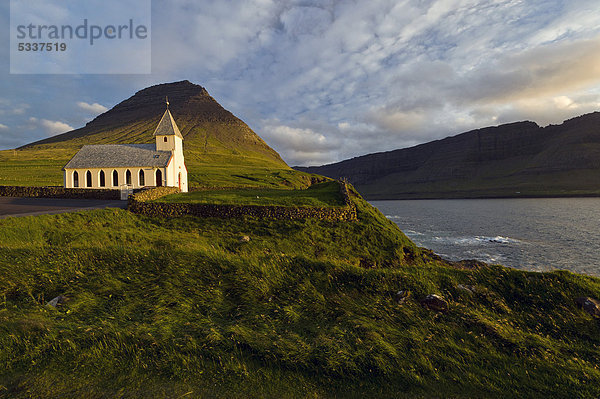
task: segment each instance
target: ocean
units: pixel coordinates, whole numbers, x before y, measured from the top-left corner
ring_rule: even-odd
[[[448,260],[474,259],[531,271],[567,270],[588,275],[600,276],[600,198],[545,198],[541,199],[487,199],[371,201],[386,217],[395,222],[406,235],[418,245],[430,249]]]

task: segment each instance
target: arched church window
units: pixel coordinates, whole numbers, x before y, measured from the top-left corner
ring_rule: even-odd
[[[141,169],[140,168],[139,175],[139,185],[141,186],[145,186],[145,175],[143,170]]]
[[[92,176],[91,171],[88,170],[86,173],[86,187],[90,188],[91,186],[92,188]]]
[[[73,174],[73,187],[78,188],[79,186],[79,175],[77,171],[74,171]]]
[[[159,187],[163,185],[162,178],[162,173],[160,169],[157,169],[156,174],[156,186]]]
[[[118,175],[118,173],[115,169],[112,174],[112,185],[114,186],[118,186],[119,182]]]
[[[99,174],[99,186],[101,187],[105,187],[105,173],[102,169]]]
[[[127,170],[126,173],[125,178],[126,176],[126,184],[128,185],[132,185],[132,176],[130,170]]]

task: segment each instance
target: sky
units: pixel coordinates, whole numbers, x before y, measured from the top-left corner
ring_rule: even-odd
[[[384,0],[326,1],[246,0],[242,1],[154,0],[152,4],[151,43],[151,74],[10,75],[10,11],[8,1],[0,4],[0,67],[0,149],[12,148],[83,126],[98,115],[149,85],[185,80],[204,86],[219,103],[243,120],[284,158],[289,165],[321,165],[369,153],[407,147],[477,128],[528,119],[544,126],[600,109],[600,6],[597,0]]]

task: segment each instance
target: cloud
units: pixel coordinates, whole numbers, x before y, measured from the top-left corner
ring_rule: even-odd
[[[0,99],[0,115],[22,115],[30,108],[29,104],[24,103],[12,104],[9,100],[5,99]]]
[[[337,139],[327,139],[326,136],[310,128],[298,128],[282,125],[276,120],[271,121],[266,121],[261,130],[261,135],[266,142],[282,155],[285,160],[292,165],[312,163],[320,163],[330,159],[332,151],[339,147],[339,143]]]
[[[499,123],[506,123],[518,120],[533,120],[542,125],[554,124],[559,123],[574,116],[588,113],[600,110],[600,97],[596,96],[587,96],[583,95],[572,97],[562,95],[554,97],[534,99],[525,99],[514,102],[499,109],[494,109],[494,114],[495,120]]]
[[[52,78],[8,76],[0,81],[0,90],[10,103],[0,103],[0,114],[17,137],[30,137],[15,128],[27,123],[27,108],[15,115],[16,104],[29,104],[38,118],[53,121],[60,118],[65,125],[77,125],[92,113],[104,112],[100,104],[115,104],[150,84],[187,79],[205,86],[214,98],[244,120],[292,164],[326,163],[368,153],[413,145],[484,126],[527,119],[544,125],[600,109],[600,15],[597,11],[597,0],[549,1],[494,0],[356,1],[328,0],[250,0],[246,2],[194,0],[175,0],[154,3],[152,69],[149,76],[88,76],[84,79],[65,76]],[[82,103],[81,92],[91,94],[97,103]],[[49,129],[38,124],[39,129],[47,133]]]
[[[30,107],[30,105],[28,104],[19,104],[15,106],[9,111],[9,112],[16,115],[23,115]]]
[[[42,128],[45,132],[47,136],[52,136],[74,130],[72,126],[60,121],[54,121],[46,119],[39,119],[34,117],[30,117],[29,121],[31,125],[30,129],[37,127]]]
[[[504,102],[526,98],[536,98],[581,88],[600,82],[600,37],[593,40],[554,43],[530,49],[514,54],[509,54],[496,62],[464,75],[450,88],[454,93],[455,98],[473,102],[479,101]]]
[[[403,65],[393,75],[388,75],[387,84],[393,87],[402,87],[401,96],[389,93],[386,101],[363,112],[361,120],[374,126],[381,136],[388,138],[387,143],[383,140],[374,140],[365,147],[377,151],[402,147],[411,142],[416,144],[481,127],[523,120],[532,120],[542,125],[557,123],[577,115],[600,110],[600,38],[591,39],[559,41],[517,51],[499,54],[470,68],[466,69],[450,60],[429,62],[417,61]]]
[[[105,112],[109,109],[99,103],[95,103],[91,104],[85,102],[79,101],[78,103],[77,101],[77,106],[81,109],[90,113],[91,114],[97,115]]]

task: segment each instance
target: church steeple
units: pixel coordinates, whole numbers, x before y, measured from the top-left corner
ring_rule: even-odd
[[[166,98],[166,104],[167,108],[165,111],[154,132],[154,136],[170,136],[174,135],[182,139],[183,137],[171,113],[170,114],[168,98]]]

